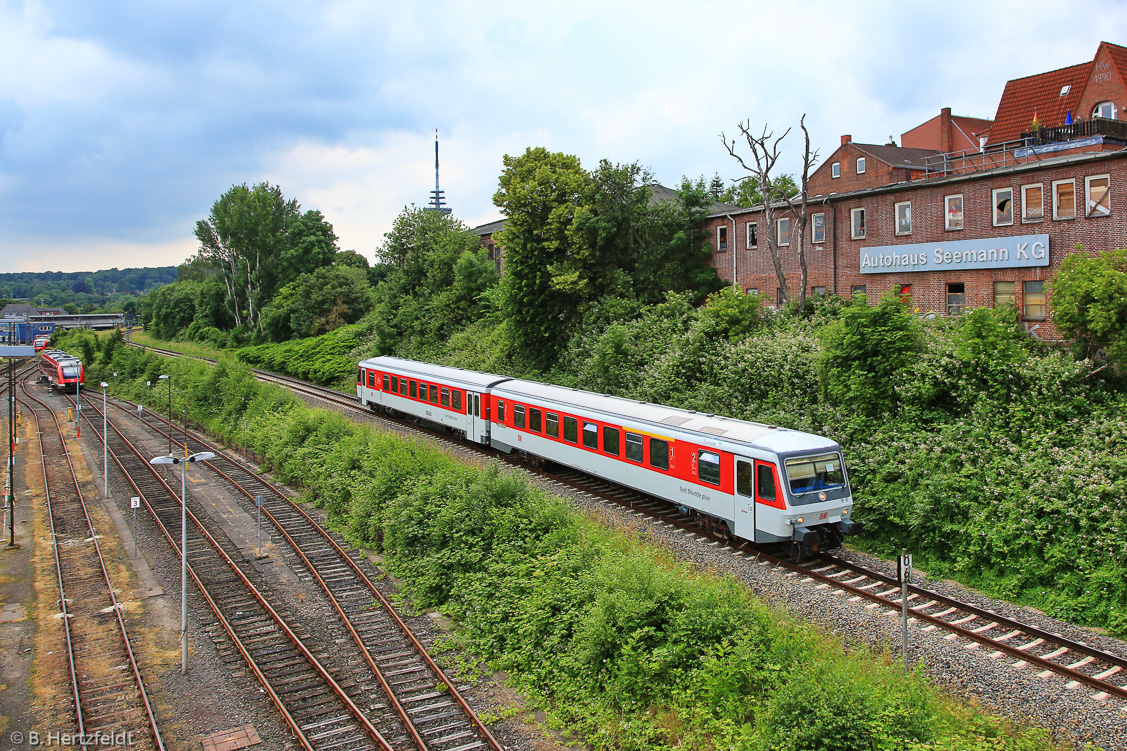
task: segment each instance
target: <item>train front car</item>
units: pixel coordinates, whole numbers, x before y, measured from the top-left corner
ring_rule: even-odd
[[[762,424],[526,381],[510,380],[493,387],[492,445],[500,450],[520,452],[565,465],[672,502],[699,519],[705,528],[759,543],[794,542],[805,552],[839,546],[845,535],[860,531],[850,518],[853,504],[839,445],[824,437]]]
[[[755,484],[754,488],[737,488],[737,496],[754,495],[756,542],[792,541],[806,553],[838,547],[846,536],[860,532],[862,527],[851,519],[853,502],[841,448],[837,443],[821,436],[791,430],[775,430],[755,440],[753,445],[774,455],[769,478],[761,468],[767,463],[757,460],[754,480],[748,476],[742,483],[740,475],[753,471],[737,456],[737,485]]]
[[[60,391],[68,390],[75,391],[84,383],[84,366],[80,360],[64,351],[51,349],[42,351],[40,355],[40,371],[52,387]]]

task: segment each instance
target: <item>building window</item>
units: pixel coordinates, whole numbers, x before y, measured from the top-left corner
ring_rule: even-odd
[[[1066,96],[1070,92],[1071,88],[1071,84],[1067,84],[1061,87],[1059,96],[1062,97]]]
[[[964,228],[963,207],[963,196],[959,194],[957,195],[950,195],[945,197],[945,230],[961,230]]]
[[[1093,108],[1092,115],[1093,118],[1116,119],[1116,109],[1114,103],[1110,101],[1106,101],[1098,104]]]
[[[727,225],[722,225],[717,227],[716,240],[717,238],[717,251],[722,252],[727,250],[728,241],[727,234]]]
[[[866,296],[866,285],[852,285],[851,290],[851,297]]]
[[[856,208],[851,210],[851,239],[864,239],[866,236],[865,208]]]
[[[824,244],[826,236],[825,213],[817,213],[812,215],[811,220],[811,241],[815,244]]]
[[[994,189],[992,192],[993,216],[993,226],[1005,226],[1013,224],[1013,188]]]
[[[746,224],[747,246],[748,249],[753,249],[758,247],[758,226],[757,222],[750,222]]]
[[[749,288],[746,290],[746,294],[751,295],[757,295],[760,293],[759,292],[758,288]]]
[[[1038,222],[1043,220],[1043,184],[1030,185],[1022,186],[1022,222]]]
[[[863,156],[856,159],[856,174],[864,174],[866,171],[866,160]]]
[[[1109,175],[1088,176],[1085,181],[1086,187],[1086,216],[1091,217],[1109,216],[1110,210]]]
[[[840,165],[839,161],[831,164],[831,177],[834,179],[839,178],[841,173]]]
[[[1044,320],[1046,308],[1045,300],[1044,285],[1044,281],[1027,281],[1023,283],[1023,318],[1030,320]]]
[[[965,306],[965,283],[947,283],[947,316],[962,316]]]
[[[791,221],[789,217],[782,217],[777,222],[777,244],[781,247],[789,246],[791,231]]]
[[[997,307],[1005,305],[1011,306],[1015,305],[1015,282],[1011,281],[994,282],[994,306]]]
[[[1071,219],[1076,217],[1075,180],[1068,180],[1054,181],[1052,185],[1053,191],[1053,220]]]
[[[895,203],[895,235],[910,235],[912,230],[911,201]]]
[[[826,286],[815,286],[811,288],[813,296],[822,297],[826,296]]]

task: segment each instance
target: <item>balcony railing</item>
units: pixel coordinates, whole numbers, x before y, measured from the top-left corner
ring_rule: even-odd
[[[1022,133],[1022,140],[1027,139],[1031,145],[1043,145],[1051,143],[1065,142],[1095,136],[1104,136],[1123,140],[1127,140],[1127,122],[1102,118],[1095,118],[1090,120],[1078,121],[1065,125]]]

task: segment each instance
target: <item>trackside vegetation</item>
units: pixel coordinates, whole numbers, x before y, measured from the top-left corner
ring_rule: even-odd
[[[690,569],[632,529],[616,529],[574,511],[503,469],[459,462],[429,444],[354,424],[339,414],[311,409],[278,389],[256,383],[246,366],[224,358],[215,366],[162,358],[78,331],[61,342],[67,349],[88,354],[89,378],[111,380],[118,373],[112,392],[165,409],[165,394],[144,387],[162,373],[173,372],[173,413],[185,408],[192,419],[239,444],[246,418],[250,443],[266,467],[303,490],[304,500],[326,509],[331,522],[354,542],[382,553],[388,571],[402,578],[416,605],[441,609],[462,623],[450,641],[465,654],[509,673],[513,682],[562,734],[596,749],[689,749],[982,751],[1054,749],[1045,731],[1017,727],[937,693],[920,674],[906,675],[889,661],[860,651],[846,654],[840,643],[753,599],[736,580]]]

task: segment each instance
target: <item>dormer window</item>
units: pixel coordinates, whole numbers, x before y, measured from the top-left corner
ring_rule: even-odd
[[[1071,84],[1067,84],[1061,87],[1059,96],[1063,97],[1070,93],[1071,88]]]
[[[831,166],[831,178],[835,179],[840,177],[841,173],[841,166],[839,162],[834,162]]]
[[[1114,103],[1110,101],[1106,101],[1098,104],[1094,107],[1092,114],[1092,118],[1116,119],[1116,109]]]

